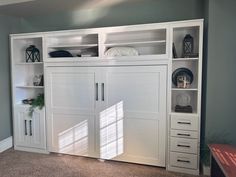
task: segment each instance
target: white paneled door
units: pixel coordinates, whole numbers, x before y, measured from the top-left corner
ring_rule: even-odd
[[[150,66],[108,67],[48,67],[46,71],[49,77],[47,79],[47,96],[48,142],[50,151],[71,154],[80,155],[131,162],[161,166],[165,166],[166,130],[166,104],[167,74],[167,66]]]
[[[28,148],[30,147],[40,149],[44,149],[46,148],[45,127],[45,108],[41,109],[43,110],[35,109],[34,111],[32,116],[33,117],[29,116],[29,107],[27,106],[16,106],[15,108],[14,117],[15,121],[14,125],[15,137],[15,146]]]
[[[130,66],[128,67],[108,67],[102,69],[101,96],[101,107],[99,121],[98,120],[99,135],[98,139],[100,143],[100,157],[106,159],[112,159],[131,162],[147,164],[161,166],[165,166],[166,130],[166,112],[167,66]]]
[[[46,88],[47,90],[46,100],[48,109],[47,112],[48,138],[48,142],[49,150],[55,152],[70,154],[80,155],[85,156],[94,156],[95,152],[95,142],[94,138],[95,134],[95,125],[94,125],[96,113],[95,111],[96,105],[96,93],[97,85],[95,84],[96,78],[96,68],[68,67],[48,67],[46,71],[48,75]]]

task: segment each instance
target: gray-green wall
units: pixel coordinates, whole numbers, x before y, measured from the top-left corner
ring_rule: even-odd
[[[8,35],[12,33],[57,30],[80,28],[98,27],[122,25],[137,24],[157,22],[180,20],[194,19],[203,17],[203,0],[180,0],[176,1],[170,0],[159,0],[131,1],[127,0],[126,2],[120,3],[110,7],[97,8],[97,7],[87,10],[78,10],[67,12],[59,12],[53,15],[36,16],[22,19],[23,18],[15,18],[3,16],[0,16],[0,62],[1,60],[0,69],[0,141],[12,135],[10,95],[10,63],[8,43]]]
[[[194,19],[205,17],[204,70],[203,81],[204,85],[203,92],[203,106],[202,137],[206,136],[207,140],[214,136],[227,135],[222,138],[236,145],[236,139],[234,127],[236,124],[236,119],[234,115],[234,103],[236,99],[236,80],[234,75],[236,75],[236,64],[235,43],[236,39],[234,34],[236,30],[236,23],[235,19],[236,15],[234,8],[236,4],[233,0],[175,0],[148,0],[143,2],[139,1],[122,3],[116,5],[108,8],[96,8],[88,10],[80,10],[69,12],[60,12],[50,16],[46,15],[26,18],[22,20],[22,27],[21,31],[28,32],[70,29],[122,25],[147,23],[168,21]],[[0,127],[0,139],[6,137],[11,133],[9,104],[9,65],[8,55],[6,52],[6,47],[8,42],[6,37],[11,29],[2,24],[0,28],[1,46],[1,60],[4,64],[0,65],[1,69],[0,84],[1,88],[0,99],[1,110]],[[9,25],[4,18],[0,18],[0,22],[7,23]]]
[[[87,10],[83,10],[68,12],[62,12],[52,15],[27,18],[24,20],[25,31],[42,31],[81,28],[108,26],[147,23],[201,18],[205,17],[204,50],[203,82],[202,123],[202,136],[209,140],[216,137],[221,141],[223,139],[236,145],[236,138],[234,128],[236,121],[234,114],[236,95],[235,89],[236,83],[235,75],[236,73],[236,55],[234,51],[236,38],[234,36],[236,29],[235,10],[236,4],[235,0],[179,0],[175,1],[171,0],[148,0],[143,2],[122,3],[108,8],[98,8]],[[223,133],[224,137],[220,137]]]
[[[78,10],[67,12],[60,12],[50,16],[46,15],[42,16],[26,18],[24,24],[26,32],[45,31],[52,30],[57,30],[79,28],[101,27],[108,26],[126,25],[159,22],[191,19],[202,18],[203,16],[203,0],[156,0],[132,1],[126,0],[128,1],[114,5],[110,7],[102,8],[94,8],[87,10]]]
[[[20,20],[16,18],[4,16],[0,16],[0,141],[12,135],[12,130],[11,109],[11,100],[10,73],[10,67],[9,46],[9,39],[8,34],[14,32],[18,32],[18,31],[20,24]]]
[[[236,107],[236,102],[235,104],[236,96],[236,38],[235,34],[236,30],[236,9],[235,11],[236,4],[236,0],[209,0],[209,7],[208,11],[206,11],[208,19],[208,42],[207,59],[207,63],[206,80],[206,101],[205,118],[206,122],[205,127],[205,135],[207,140],[216,139],[216,141],[222,141],[224,140],[233,144],[236,144],[236,113],[235,115]]]

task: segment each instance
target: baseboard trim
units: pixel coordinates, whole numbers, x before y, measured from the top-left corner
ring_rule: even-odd
[[[8,149],[10,149],[13,145],[13,140],[12,136],[10,137],[9,137],[1,141],[0,142],[0,153],[1,153],[7,150]]]

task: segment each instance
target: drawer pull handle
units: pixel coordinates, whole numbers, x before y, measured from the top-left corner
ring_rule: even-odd
[[[186,163],[190,163],[190,161],[186,160],[181,160],[179,159],[176,161]]]
[[[189,138],[190,134],[185,134],[179,133],[176,135],[181,136],[188,136]]]
[[[181,147],[190,148],[192,146],[186,145],[181,145],[179,144],[176,146]]]
[[[178,124],[191,125],[191,123],[189,122],[177,122]]]
[[[34,135],[32,133],[32,120],[30,120],[30,136]]]
[[[24,125],[25,135],[27,136],[28,135],[27,130],[27,120],[24,120]]]
[[[105,87],[103,82],[101,85],[102,91],[101,96],[102,94],[102,101],[105,101],[105,95],[104,91]]]
[[[96,89],[95,87],[96,92],[95,90],[96,94],[95,92],[96,96],[94,97],[96,97],[95,99],[97,102],[99,98],[98,97],[98,83],[96,83],[95,85]]]

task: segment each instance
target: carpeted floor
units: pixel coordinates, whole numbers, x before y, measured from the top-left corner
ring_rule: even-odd
[[[108,161],[102,162],[96,159],[95,159],[65,155],[54,154],[46,155],[25,152],[15,151],[11,149],[0,154],[0,177],[192,177],[191,175],[187,175],[175,173],[167,172],[165,169],[161,168],[132,164]]]

